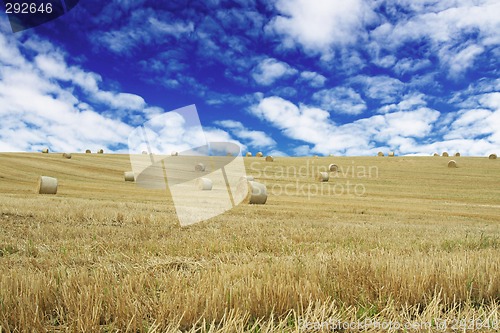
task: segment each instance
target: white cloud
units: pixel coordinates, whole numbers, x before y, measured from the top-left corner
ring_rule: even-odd
[[[484,48],[476,44],[471,44],[460,50],[449,50],[444,48],[440,51],[441,61],[449,67],[449,71],[451,76],[457,76],[464,72],[469,68],[472,67],[474,61],[478,55],[484,52]]]
[[[237,137],[248,143],[248,145],[255,147],[272,147],[276,145],[276,141],[272,139],[269,135],[262,131],[258,131],[250,130],[244,126],[241,122],[237,121],[229,120],[222,120],[214,123],[229,130]]]
[[[67,92],[48,80],[33,73],[33,68],[27,67],[12,69],[1,67],[0,72],[0,117],[2,121],[0,125],[0,142],[9,142],[7,146],[1,144],[0,150],[29,151],[38,150],[45,146],[55,151],[81,151],[87,148],[96,149],[114,145],[125,141],[131,127],[119,120],[105,117],[92,110],[88,105],[82,104],[73,96],[68,97]],[[23,77],[32,79],[26,82]]]
[[[397,59],[395,56],[391,55],[387,55],[387,56],[381,58],[377,58],[373,60],[373,63],[380,67],[384,68],[388,68],[393,66],[396,63]]]
[[[207,127],[203,127],[203,134],[207,141],[208,142],[229,142],[234,143],[240,146],[242,151],[246,150],[247,146],[239,141],[240,140],[235,140],[228,132],[218,128]]]
[[[345,114],[358,115],[367,109],[366,104],[359,94],[351,88],[345,87],[337,87],[326,90],[322,90],[313,94],[312,98],[319,103],[321,108],[341,114]]]
[[[324,86],[326,81],[326,77],[318,73],[310,71],[304,71],[302,72],[301,72],[299,81],[302,82],[307,82],[311,87],[316,88],[320,88]]]
[[[489,142],[493,149],[495,144],[498,150],[500,147],[500,92],[495,92],[482,95],[477,99],[482,108],[467,109],[454,113],[455,120],[451,123],[449,132],[443,137],[448,140],[457,139],[482,139],[486,142]]]
[[[412,93],[414,94],[409,94],[402,97],[400,102],[396,104],[391,104],[385,105],[379,108],[378,112],[383,113],[398,111],[406,111],[414,109],[415,107],[424,106],[428,104],[425,100],[425,95],[420,93]]]
[[[500,44],[498,33],[500,29],[500,18],[497,13],[500,12],[500,2],[493,0],[473,1],[418,1],[400,0],[387,2],[387,11],[401,12],[396,9],[398,5],[413,11],[408,15],[398,17],[397,21],[393,23],[386,22],[372,31],[371,36],[378,46],[393,52],[404,46],[409,42],[420,41],[429,43],[426,57],[433,53],[438,56],[442,66],[448,69],[452,77],[457,77],[472,66],[476,58],[488,48]],[[399,70],[404,69],[408,64],[401,63]]]
[[[159,34],[170,35],[174,36],[179,37],[184,34],[191,33],[194,31],[194,24],[191,22],[187,23],[187,24],[179,22],[169,23],[160,20],[152,16],[148,21],[153,29],[157,31]]]
[[[276,149],[272,149],[266,153],[266,155],[270,155],[274,157],[285,157],[289,156],[289,155],[282,151]]]
[[[433,128],[432,124],[437,121],[440,114],[438,111],[423,107],[422,107],[412,111],[402,111],[391,113],[385,115],[386,123],[387,124],[384,129],[380,131],[381,137],[389,139],[395,136],[407,137],[422,138],[430,134]]]
[[[406,58],[402,58],[397,61],[393,68],[393,69],[396,73],[400,75],[408,73],[413,73],[425,68],[426,68],[432,65],[431,61],[428,59],[418,59]]]
[[[148,106],[142,97],[134,94],[104,90],[99,87],[102,82],[100,75],[66,63],[65,54],[47,42],[33,36],[23,43],[18,40],[0,35],[0,44],[7,48],[0,51],[0,132],[0,150],[19,151],[35,151],[47,147],[54,151],[81,151],[87,149],[95,150],[103,148],[110,152],[111,148],[125,145],[132,128],[129,123],[140,123],[162,112],[161,108]],[[12,61],[1,55],[17,55],[16,61]],[[128,117],[127,123],[120,117]],[[110,112],[110,108],[118,111]]]
[[[293,151],[295,156],[308,156],[312,155],[311,147],[307,145],[301,145],[299,146],[294,148]]]
[[[96,91],[93,96],[97,101],[104,103],[110,107],[119,110],[131,110],[142,111],[146,106],[144,99],[140,96],[134,94],[126,93],[117,93],[106,91]]]
[[[131,54],[133,50],[138,49],[143,45],[161,44],[163,39],[170,37],[177,39],[181,39],[194,32],[194,24],[191,22],[185,22],[174,17],[161,17],[166,12],[156,11],[151,8],[139,7],[132,10],[114,9],[110,8],[110,10],[119,10],[110,15],[123,15],[123,13],[130,13],[130,15],[114,22],[126,22],[126,24],[120,26],[115,29],[108,29],[105,31],[98,31],[91,36],[92,40],[102,47],[121,55],[126,56]],[[98,17],[103,17],[103,14]]]
[[[402,93],[404,89],[404,84],[398,79],[383,75],[384,76],[369,76],[361,75],[352,79],[352,82],[359,83],[363,85],[365,94],[370,98],[380,100],[381,103],[390,103],[396,100],[398,95]]]
[[[250,112],[264,121],[281,130],[284,135],[292,139],[306,143],[295,148],[294,152],[298,155],[308,155],[312,153],[327,154],[333,153],[337,155],[375,154],[381,146],[387,146],[401,154],[422,153],[420,145],[415,142],[432,134],[433,126],[440,116],[438,111],[423,107],[408,111],[401,111],[383,115],[378,115],[357,120],[351,123],[340,125],[333,122],[327,111],[302,105],[298,106],[288,101],[278,97],[269,97],[263,99],[251,108]]]
[[[36,65],[47,79],[54,79],[66,82],[68,81],[81,88],[90,95],[93,100],[103,103],[111,108],[122,110],[132,110],[141,111],[147,106],[143,98],[137,95],[128,93],[119,93],[101,90],[98,86],[102,81],[101,77],[94,73],[85,72],[80,68],[73,66],[68,66],[62,53],[52,52],[49,54],[41,54],[36,56],[34,60]]]
[[[302,0],[277,0],[275,7],[281,14],[272,20],[269,26],[270,30],[284,37],[283,44],[286,47],[292,47],[298,44],[302,46],[307,51],[317,52],[325,54],[330,54],[332,46],[340,46],[344,45],[355,44],[358,40],[366,23],[372,21],[375,17],[374,13],[365,1],[361,0],[341,1],[343,0],[318,0],[314,1]]]
[[[268,86],[272,84],[277,80],[281,78],[290,76],[295,75],[297,71],[285,63],[272,58],[265,58],[253,69],[252,76],[257,83],[261,85]]]

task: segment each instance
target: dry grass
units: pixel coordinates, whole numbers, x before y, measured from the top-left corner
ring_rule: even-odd
[[[500,230],[499,226],[500,164],[483,158],[461,157],[461,166],[452,173],[433,157],[400,157],[388,160],[374,157],[281,158],[273,164],[246,159],[247,170],[257,181],[267,184],[269,197],[266,205],[241,205],[217,218],[186,228],[179,228],[171,198],[165,191],[140,189],[133,183],[123,181],[123,172],[131,167],[126,155],[73,154],[72,164],[52,154],[0,154],[0,331],[205,332],[274,332],[333,331],[327,324],[338,321],[345,323],[364,320],[438,324],[440,320],[482,320],[496,327],[500,326]],[[306,176],[299,167],[309,165],[328,167],[334,160],[340,170],[325,184],[318,183],[313,175]],[[49,197],[35,194],[36,183],[40,174],[59,178],[59,194]],[[360,197],[352,193],[353,184],[362,184],[366,190]],[[336,185],[337,193],[318,195],[320,186],[330,189]],[[370,177],[361,177],[360,167],[371,168]],[[289,195],[278,194],[277,187],[288,185]],[[351,183],[351,193],[339,193],[339,187],[348,188]],[[366,331],[381,332],[375,328]]]

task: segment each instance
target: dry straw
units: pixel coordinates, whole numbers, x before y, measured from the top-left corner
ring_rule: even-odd
[[[449,154],[447,152],[443,152],[442,155],[444,157],[449,157]]]
[[[135,176],[133,171],[128,171],[124,172],[124,177],[125,181],[134,182],[135,180]]]
[[[448,167],[451,168],[457,168],[457,164],[456,161],[452,160],[451,159],[448,163]]]
[[[62,156],[67,159],[71,159],[72,158],[72,154],[70,153],[63,153],[63,155]]]
[[[317,177],[320,182],[328,182],[329,178],[329,173],[327,172],[319,172]]]
[[[49,153],[49,149],[47,148],[46,148],[42,150],[42,153]]]
[[[88,149],[84,152],[87,154],[91,154],[91,150]]]
[[[391,157],[395,157],[395,153],[391,151],[392,152],[389,152],[388,156]]]
[[[329,171],[332,172],[337,172],[338,170],[338,166],[335,164],[330,164],[328,168]]]
[[[497,155],[495,154],[490,154],[489,157],[489,159],[497,159]]]
[[[263,157],[263,153],[261,152],[257,152],[256,157]]]
[[[195,171],[200,172],[206,171],[205,170],[205,165],[202,163],[198,163],[195,167]]]
[[[455,152],[455,157],[460,157],[461,155],[458,151],[456,154]]]
[[[380,153],[379,151],[377,155],[380,157],[384,157],[384,153],[380,151]]]
[[[58,182],[56,178],[54,178],[46,176],[40,176],[38,183],[37,189],[37,193],[42,194],[57,194]]]
[[[274,160],[273,156],[269,156],[271,155],[267,156],[266,155],[265,161],[268,162],[273,162]]]
[[[104,153],[103,149],[100,149],[100,151],[99,149],[97,153],[99,154],[103,154]]]
[[[213,186],[213,181],[207,178],[200,178],[196,181],[198,189],[203,190],[212,190]]]
[[[247,152],[246,155],[246,157],[252,157],[252,153],[251,152]]]
[[[267,200],[267,190],[265,184],[253,181],[240,181],[237,187],[237,195],[243,198],[243,203],[254,204],[265,204]]]

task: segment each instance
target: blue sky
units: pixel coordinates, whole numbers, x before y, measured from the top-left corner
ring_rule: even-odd
[[[429,154],[445,151],[484,156],[490,153],[500,153],[500,84],[499,71],[500,47],[500,2],[496,0],[388,0],[366,1],[362,0],[180,1],[115,1],[81,0],[77,7],[59,19],[24,32],[12,33],[6,14],[0,13],[0,151],[38,151],[48,146],[54,151],[81,151],[87,149],[126,152],[128,136],[134,128],[159,114],[195,103],[209,141],[236,141],[246,150],[281,155],[373,155],[380,151],[395,151],[398,155]]]

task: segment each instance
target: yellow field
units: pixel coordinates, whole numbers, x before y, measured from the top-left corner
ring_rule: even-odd
[[[259,158],[244,158],[248,173],[267,185],[269,195],[267,205],[241,205],[213,219],[185,228],[179,226],[171,199],[166,191],[141,189],[123,179],[123,172],[132,169],[127,155],[74,154],[70,161],[57,154],[0,154],[0,331],[172,332],[183,331],[216,332],[278,332],[333,331],[333,323],[373,323],[366,331],[386,331],[375,325],[389,322],[416,325],[406,331],[450,331],[455,323],[463,331],[500,331],[500,160],[474,157],[359,157],[277,158],[270,164]],[[34,192],[39,175],[56,177],[59,181],[58,195],[39,195]],[[337,164],[340,170],[327,184],[318,182],[312,173],[331,163]],[[459,168],[446,168],[449,159],[456,159]],[[361,330],[358,326],[343,331]]]

